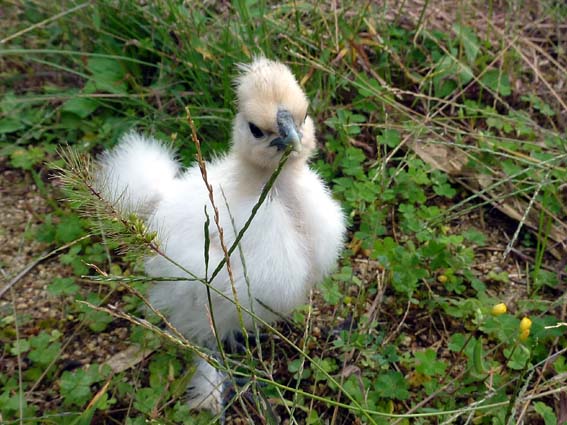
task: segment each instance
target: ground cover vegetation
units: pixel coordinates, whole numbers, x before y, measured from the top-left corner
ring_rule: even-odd
[[[290,64],[309,96],[321,146],[312,164],[329,184],[349,218],[349,236],[337,272],[315,291],[308,302],[244,353],[232,355],[231,369],[251,379],[240,389],[250,395],[233,400],[223,419],[230,423],[383,424],[473,423],[478,424],[541,423],[546,425],[567,422],[566,363],[567,215],[567,7],[555,1],[433,2],[222,2],[140,1],[54,2],[7,0],[0,9],[0,156],[2,191],[0,266],[4,279],[0,309],[0,422],[5,423],[206,423],[222,419],[189,410],[182,400],[191,374],[191,351],[181,339],[165,331],[162,318],[143,307],[148,284],[139,261],[154,240],[134,216],[121,221],[97,205],[86,186],[89,158],[114,145],[122,133],[134,128],[172,143],[186,166],[195,160],[196,149],[187,112],[188,107],[205,159],[227,149],[234,106],[235,64],[260,53]]]

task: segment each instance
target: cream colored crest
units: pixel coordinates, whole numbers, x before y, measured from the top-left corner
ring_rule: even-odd
[[[255,59],[252,63],[239,65],[241,73],[235,81],[236,85],[238,112],[234,124],[233,135],[234,149],[237,154],[243,158],[262,168],[273,168],[279,160],[282,149],[274,145],[282,136],[278,118],[288,113],[299,136],[299,142],[292,156],[291,161],[306,160],[315,147],[315,134],[313,122],[307,114],[308,104],[307,98],[290,69],[282,63],[272,61],[262,57]]]

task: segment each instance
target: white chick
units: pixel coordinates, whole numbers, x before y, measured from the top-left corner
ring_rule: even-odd
[[[238,112],[234,120],[232,142],[229,153],[206,164],[209,181],[212,185],[226,246],[230,247],[247,220],[264,186],[276,168],[286,146],[293,143],[294,150],[240,243],[244,264],[237,249],[230,259],[239,303],[267,322],[272,322],[306,302],[309,290],[333,270],[342,247],[345,230],[345,220],[341,209],[317,174],[308,168],[307,161],[316,146],[314,123],[307,114],[308,100],[289,69],[283,64],[258,57],[250,64],[240,66],[240,74],[236,80]],[[212,220],[213,209],[198,166],[183,171],[174,158],[174,153],[158,141],[129,132],[115,149],[104,154],[101,160],[99,177],[104,183],[106,195],[123,213],[136,212],[144,217],[150,230],[156,231],[162,248],[166,255],[199,277],[205,277],[205,206],[210,217],[209,275],[224,257],[217,229]],[[153,305],[165,313],[173,325],[191,341],[210,348],[215,346],[205,285],[197,281],[161,281],[154,284],[149,297]],[[222,383],[225,377],[206,362],[198,360],[196,372],[189,386],[190,406],[219,412],[222,406]],[[213,311],[219,337],[224,340],[241,327],[234,303],[211,291]],[[146,260],[145,268],[148,275],[158,277],[187,277],[187,273],[165,258],[155,256]],[[226,267],[213,280],[212,285],[232,300],[233,293]],[[254,319],[244,312],[243,318],[246,328],[253,329]]]

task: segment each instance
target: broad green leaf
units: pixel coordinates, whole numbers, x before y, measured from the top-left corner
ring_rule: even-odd
[[[435,350],[431,349],[427,349],[427,350],[415,353],[416,363],[416,371],[425,375],[430,376],[439,375],[444,373],[448,365],[444,362],[436,359],[436,354]]]
[[[61,396],[65,405],[75,405],[80,407],[91,399],[91,385],[99,380],[98,374],[96,371],[97,367],[92,366],[89,370],[78,370],[74,372],[65,371],[62,375],[59,384]]]
[[[456,333],[451,336],[449,340],[448,346],[449,350],[456,352],[457,352],[461,351],[464,347],[467,340],[467,338],[461,333]]]
[[[74,279],[70,277],[56,277],[48,287],[47,290],[50,294],[58,296],[61,295],[70,295],[74,294],[79,290],[79,286],[74,283]]]
[[[92,79],[97,89],[101,91],[118,94],[125,94],[127,91],[127,85],[125,81],[125,70],[121,65],[119,61],[115,59],[96,57],[90,57],[87,66],[92,74]]]
[[[82,118],[88,117],[91,113],[95,111],[99,104],[96,100],[85,98],[78,97],[70,99],[62,106],[62,110],[64,111],[73,113]]]
[[[13,344],[13,347],[10,349],[10,353],[15,356],[20,355],[30,350],[30,342],[26,339],[18,339],[20,340],[16,340]]]
[[[381,135],[377,136],[378,143],[383,144],[389,147],[394,148],[400,144],[401,138],[400,134],[397,130],[391,129],[385,129]]]
[[[511,94],[511,89],[510,82],[508,76],[497,69],[488,70],[482,77],[480,81],[484,84],[490,89],[498,93],[503,96],[507,96]]]
[[[57,226],[56,235],[55,235],[57,240],[63,243],[67,243],[72,241],[80,237],[83,233],[83,227],[81,221],[78,216],[74,215],[70,215],[62,218],[60,222]]]
[[[479,52],[480,48],[480,43],[477,37],[471,28],[461,26],[460,24],[453,25],[453,30],[456,32],[457,36],[463,45],[464,49],[469,65],[473,65]]]
[[[521,344],[513,348],[508,348],[504,349],[504,354],[508,359],[507,365],[510,369],[517,370],[523,370],[526,366],[530,358],[530,352],[528,348]]]
[[[379,375],[375,384],[375,389],[380,397],[401,400],[405,400],[409,398],[408,383],[402,374],[397,371],[391,371]]]
[[[321,294],[324,300],[331,305],[337,305],[342,298],[342,294],[337,283],[334,279],[328,278],[320,285]]]
[[[15,132],[24,128],[25,127],[21,122],[21,121],[14,118],[8,117],[4,117],[6,118],[0,119],[0,134],[6,134],[10,133]]]
[[[554,425],[558,424],[557,418],[552,408],[544,403],[542,402],[534,402],[534,409],[544,420],[545,425]]]
[[[12,151],[11,156],[11,165],[17,168],[20,168],[26,170],[30,170],[36,165],[42,162],[45,158],[45,151],[42,147],[36,146],[32,146],[27,149],[21,148]]]

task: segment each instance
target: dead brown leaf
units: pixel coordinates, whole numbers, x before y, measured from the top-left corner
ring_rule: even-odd
[[[131,368],[142,361],[155,350],[151,349],[143,348],[137,345],[132,345],[124,350],[110,357],[103,365],[109,366],[114,373],[119,373]]]

